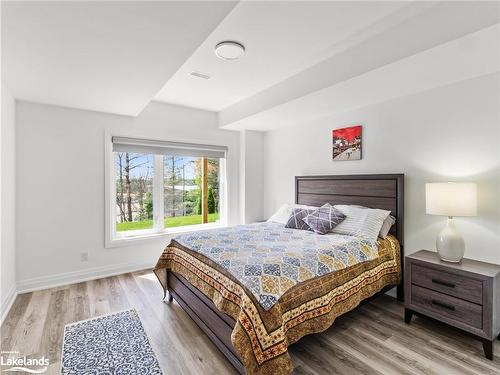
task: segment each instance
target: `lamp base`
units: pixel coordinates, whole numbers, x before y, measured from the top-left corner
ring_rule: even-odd
[[[460,263],[463,257],[458,260],[454,260],[446,259],[442,257],[441,256],[440,254],[440,260],[444,262],[453,263]]]
[[[464,255],[465,251],[465,243],[463,238],[457,230],[452,217],[448,217],[447,224],[441,231],[438,235],[436,241],[436,245],[437,251],[442,261],[457,263],[461,261]]]

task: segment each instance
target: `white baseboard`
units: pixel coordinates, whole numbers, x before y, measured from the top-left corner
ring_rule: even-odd
[[[2,298],[0,310],[0,325],[2,324],[4,320],[11,308],[14,302],[17,295],[16,285],[12,285],[12,287],[4,298]]]
[[[151,269],[155,266],[149,262],[143,262],[141,263],[125,263],[100,267],[52,275],[20,280],[17,285],[17,293],[23,293],[46,289],[56,287],[92,280],[146,269]]]

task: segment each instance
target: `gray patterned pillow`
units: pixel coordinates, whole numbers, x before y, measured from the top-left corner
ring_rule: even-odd
[[[323,235],[330,232],[332,229],[345,219],[345,215],[339,210],[338,210],[328,203],[309,214],[303,220],[314,232]]]
[[[303,219],[307,216],[315,211],[315,209],[298,208],[294,208],[285,226],[287,228],[298,229],[303,230],[307,230],[311,231],[312,230],[309,226]]]

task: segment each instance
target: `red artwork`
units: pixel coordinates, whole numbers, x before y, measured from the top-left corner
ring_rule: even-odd
[[[362,126],[358,125],[345,128],[332,130],[333,154],[333,160],[337,161],[346,160],[361,160],[362,132]]]

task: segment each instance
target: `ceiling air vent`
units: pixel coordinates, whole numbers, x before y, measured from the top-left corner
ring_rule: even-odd
[[[203,73],[197,72],[191,72],[190,74],[195,77],[205,79],[209,79],[212,78],[208,75]]]

